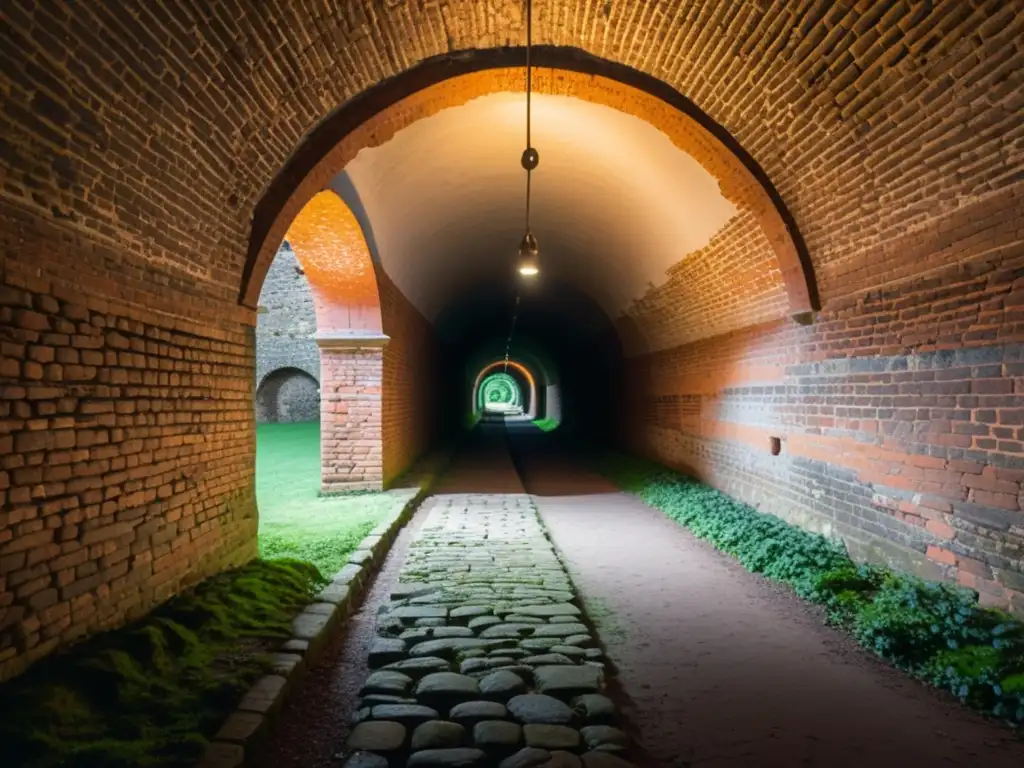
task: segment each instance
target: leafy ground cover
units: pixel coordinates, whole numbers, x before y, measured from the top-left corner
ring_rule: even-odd
[[[268,668],[268,652],[290,633],[291,619],[325,583],[315,568],[306,563],[260,561],[206,580],[192,591],[176,597],[134,625],[103,634],[34,666],[24,675],[0,687],[0,750],[6,765],[40,768],[109,768],[190,766],[200,757],[208,737],[217,730],[245,690]]]
[[[949,690],[964,703],[1017,726],[1024,724],[1024,624],[1006,613],[978,606],[975,592],[950,584],[931,582],[881,567],[855,564],[847,555],[841,543],[806,531],[743,504],[714,489],[657,464],[615,454],[599,461],[601,471],[624,490],[636,495],[723,552],[733,555],[749,570],[791,586],[801,596],[824,606],[829,622],[850,632],[861,645],[925,682]]]
[[[311,562],[327,577],[338,571],[359,542],[376,526],[395,502],[390,495],[383,493],[365,493],[323,497],[319,495],[320,473],[319,422],[289,424],[265,424],[257,426],[256,491],[260,514],[259,535],[260,556],[267,559],[290,558]]]

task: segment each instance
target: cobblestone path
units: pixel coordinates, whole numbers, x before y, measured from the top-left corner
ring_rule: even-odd
[[[347,768],[462,766],[624,768],[628,737],[617,727],[614,704],[604,693],[605,671],[601,653],[575,599],[571,583],[543,529],[532,500],[524,493],[437,494],[425,502],[425,519],[414,540],[389,603],[378,616],[378,636],[369,649],[371,673],[360,688],[361,697],[348,743]]]

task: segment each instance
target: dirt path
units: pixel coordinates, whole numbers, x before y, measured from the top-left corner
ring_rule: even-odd
[[[840,766],[880,768],[891,766],[1024,766],[1024,747],[1006,728],[990,723],[869,656],[844,635],[823,626],[815,610],[784,589],[750,573],[650,507],[616,489],[582,465],[528,437],[517,439],[520,468],[544,521],[593,617],[631,705],[627,712],[651,766],[742,767]]]

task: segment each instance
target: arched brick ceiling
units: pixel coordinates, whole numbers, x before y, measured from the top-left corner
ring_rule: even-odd
[[[0,52],[8,86],[0,127],[8,168],[0,192],[8,201],[44,216],[62,218],[74,232],[149,261],[160,284],[201,283],[213,300],[233,301],[239,292],[257,203],[303,140],[326,116],[361,92],[436,55],[522,43],[525,33],[521,0],[308,4],[277,0],[254,3],[214,0],[202,3],[5,4],[5,45]],[[623,0],[538,0],[535,6],[535,43],[576,48],[651,75],[676,89],[731,133],[765,171],[789,207],[809,249],[824,303],[901,278],[889,266],[891,252],[921,251],[915,271],[956,259],[939,240],[925,242],[924,226],[967,203],[1018,185],[1021,167],[1024,8],[1020,0],[879,1],[749,0],[638,2]],[[89,279],[133,279],[131,268],[112,265],[109,274],[82,274]],[[663,327],[676,322],[673,308],[654,309]]]
[[[719,191],[717,179],[648,122],[615,109],[565,96],[536,94],[533,106],[533,143],[541,153],[541,164],[534,174],[531,222],[542,251],[542,278],[571,283],[590,295],[612,317],[618,317],[652,285],[664,284],[667,270],[689,253],[703,249],[738,211]],[[364,149],[345,169],[366,212],[382,265],[403,293],[430,319],[474,284],[512,277],[511,265],[524,227],[525,176],[518,159],[524,145],[525,97],[519,93],[496,93],[447,109],[404,128],[383,146]]]

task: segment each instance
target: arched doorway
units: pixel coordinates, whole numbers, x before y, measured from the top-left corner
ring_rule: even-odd
[[[267,375],[257,388],[255,410],[257,423],[280,423],[313,422],[320,418],[320,407],[319,400],[320,390],[318,381],[308,373],[297,368],[280,368]]]
[[[491,374],[484,379],[480,386],[478,407],[486,414],[513,416],[523,415],[524,409],[524,401],[521,389],[517,381],[510,374],[500,372]]]

